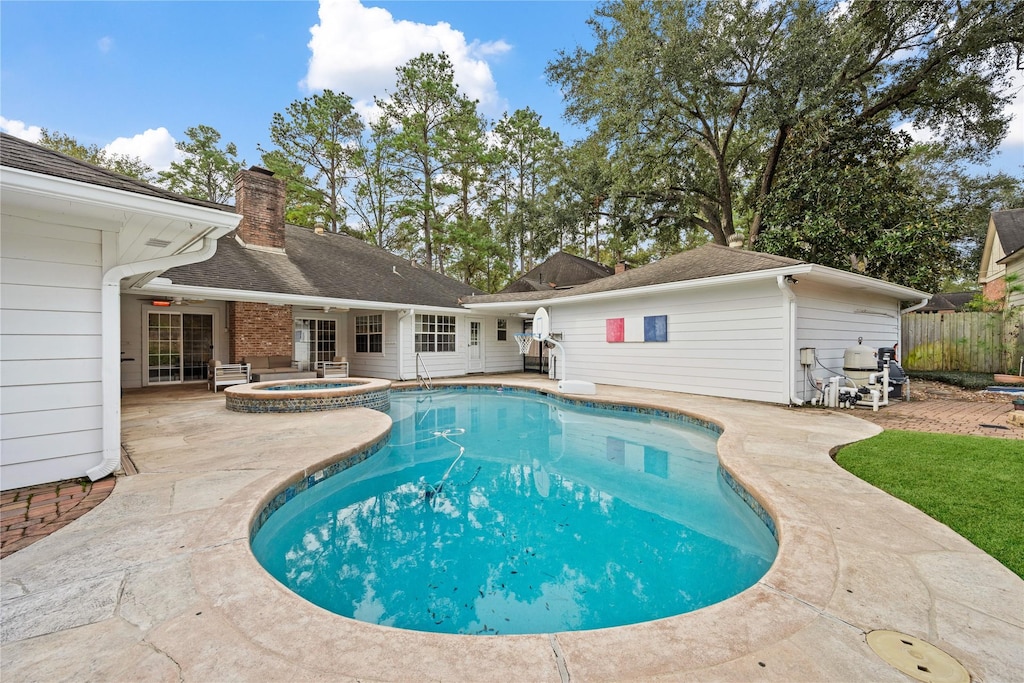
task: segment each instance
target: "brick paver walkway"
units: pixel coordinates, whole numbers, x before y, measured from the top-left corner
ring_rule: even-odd
[[[897,401],[875,413],[858,409],[856,415],[877,424],[885,429],[982,436],[1024,440],[1024,428],[1008,419],[1015,412],[1008,396],[1004,402],[972,402],[956,400],[939,400],[933,399],[922,401],[913,400],[909,402]]]
[[[50,534],[93,509],[109,496],[115,485],[116,477],[109,476],[96,482],[78,479],[5,491],[0,494],[0,559]]]

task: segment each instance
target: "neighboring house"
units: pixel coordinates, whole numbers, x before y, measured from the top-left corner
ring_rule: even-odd
[[[917,309],[913,312],[919,314],[938,313],[943,314],[948,313],[961,312],[967,310],[966,306],[972,301],[978,292],[954,292],[952,293],[939,293],[934,295],[925,306]]]
[[[120,288],[140,285],[167,268],[210,257],[219,239],[234,229],[240,218],[227,207],[190,199],[106,171],[3,134],[0,138],[0,388],[0,486],[5,489],[87,475],[96,479],[111,473],[120,462]]]
[[[463,304],[472,310],[507,316],[530,314],[542,306],[549,310],[551,331],[558,334],[566,356],[556,360],[554,372],[559,378],[788,404],[813,398],[812,380],[842,372],[845,348],[856,346],[859,338],[869,347],[895,346],[900,338],[901,300],[923,305],[929,298],[926,293],[855,274],[791,259],[708,244],[653,263],[567,290],[477,296]],[[817,361],[805,366],[800,363],[803,348],[813,348]]]
[[[600,263],[564,252],[559,251],[504,288],[500,293],[546,291],[570,288],[612,275],[616,271]]]
[[[982,286],[985,298],[994,301],[1002,301],[1007,294],[1006,275],[1016,275],[1018,284],[1024,285],[1024,208],[993,212],[991,215],[979,272],[979,282]],[[1006,303],[1011,307],[1024,305],[1024,291],[1013,291]]]

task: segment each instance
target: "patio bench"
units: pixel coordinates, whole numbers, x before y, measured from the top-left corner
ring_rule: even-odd
[[[216,393],[218,387],[248,383],[250,380],[250,368],[249,364],[224,364],[220,361],[210,360],[210,370],[208,382],[209,388]]]

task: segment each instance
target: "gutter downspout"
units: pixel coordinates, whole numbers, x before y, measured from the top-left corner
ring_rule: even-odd
[[[795,397],[793,389],[795,348],[797,311],[796,297],[789,285],[786,275],[778,275],[777,284],[783,296],[783,319],[785,356],[784,363],[784,372],[786,377],[783,395],[786,403],[800,405],[804,405],[804,401]]]
[[[404,362],[404,350],[403,320],[409,316],[414,315],[415,309],[411,308],[403,311],[399,311],[397,318],[397,324],[398,328],[397,332],[398,352],[398,377],[400,381],[405,381]]]
[[[898,341],[902,346],[902,320],[904,314],[911,313],[918,310],[926,305],[930,301],[930,297],[921,299],[919,303],[900,310],[898,318]],[[902,364],[901,352],[902,354],[902,349],[900,345],[899,349],[900,353],[897,353],[896,361]]]
[[[105,272],[102,279],[101,298],[102,355],[101,360],[102,384],[102,461],[85,472],[93,482],[108,475],[120,466],[120,419],[121,415],[120,388],[120,283],[122,279],[138,274],[152,272],[206,260],[215,254],[218,239],[209,237],[212,228],[202,235],[202,246],[199,250],[180,253],[156,259],[114,266]],[[103,252],[116,254],[117,233],[103,232]]]

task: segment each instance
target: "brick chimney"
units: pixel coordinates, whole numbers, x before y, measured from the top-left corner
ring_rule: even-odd
[[[628,268],[626,263],[624,260],[620,260],[616,263],[614,273],[619,274],[625,272]]]
[[[235,178],[236,212],[243,216],[235,234],[246,246],[275,251],[285,251],[285,233],[284,224],[286,197],[286,184],[283,180],[273,177],[273,172],[257,166],[253,166],[248,169],[239,171]]]

